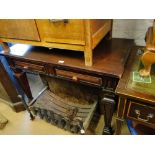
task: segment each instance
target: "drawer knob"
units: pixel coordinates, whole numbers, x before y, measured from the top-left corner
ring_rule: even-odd
[[[135,110],[135,112],[137,115],[137,119],[144,122],[148,122],[150,118],[153,118],[154,116],[154,114],[150,113],[147,115],[146,119],[141,118],[140,115],[141,115],[140,110]]]
[[[28,69],[28,66],[25,66],[22,68],[27,69]]]
[[[75,76],[74,76],[71,78],[75,81],[77,81],[79,79]]]

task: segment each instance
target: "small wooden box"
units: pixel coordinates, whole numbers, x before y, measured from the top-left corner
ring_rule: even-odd
[[[70,50],[80,51],[84,52],[85,64],[87,66],[92,66],[92,64],[93,50],[106,34],[112,30],[112,20],[96,19],[43,19],[39,19],[31,20],[33,19],[21,20],[11,20],[9,19],[7,20],[3,19],[5,20],[0,20],[0,42],[8,42],[19,43],[30,44],[36,46],[43,46],[51,48],[69,49]]]

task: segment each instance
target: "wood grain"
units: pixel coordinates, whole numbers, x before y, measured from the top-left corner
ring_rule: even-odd
[[[36,46],[42,46],[52,48],[66,49],[74,51],[80,51],[84,52],[84,58],[86,67],[87,66],[92,66],[93,64],[93,50],[103,38],[104,38],[106,34],[112,30],[111,24],[112,22],[111,20],[97,19],[72,19],[64,20],[68,22],[65,22],[62,20],[38,19],[32,20],[29,19],[25,20],[19,20],[15,19],[9,20],[0,20],[0,35],[2,42],[22,43],[26,44],[30,44]],[[3,47],[5,47],[3,43]]]
[[[35,21],[30,19],[24,19],[26,20],[22,19],[23,20],[15,19],[4,19],[2,20],[1,18],[0,23],[0,37],[3,38],[14,39],[31,40],[36,41],[40,41],[39,35],[38,32]]]

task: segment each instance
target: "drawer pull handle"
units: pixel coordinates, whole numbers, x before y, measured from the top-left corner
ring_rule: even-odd
[[[22,68],[27,69],[28,69],[28,66],[25,66]]]
[[[68,19],[49,19],[49,21],[53,23],[57,23],[61,22],[68,23]]]
[[[75,81],[77,81],[79,79],[75,76],[74,76],[71,78]]]
[[[141,115],[139,110],[135,110],[135,112],[137,115],[137,119],[140,120],[144,122],[148,122],[150,118],[153,118],[154,116],[154,114],[150,113],[149,115],[148,113],[147,119],[140,118],[140,114]]]

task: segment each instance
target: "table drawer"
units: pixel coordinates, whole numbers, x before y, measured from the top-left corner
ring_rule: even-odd
[[[70,80],[77,81],[85,82],[86,83],[95,85],[100,86],[102,85],[102,78],[89,75],[82,74],[69,71],[58,69],[55,70],[57,76],[58,76],[70,79]]]
[[[38,72],[42,73],[45,72],[45,68],[44,65],[30,63],[18,61],[14,61],[14,64],[16,68],[21,68],[25,70],[35,71]]]
[[[127,117],[130,119],[139,120],[137,121],[148,123],[146,124],[151,124],[155,125],[155,107],[148,106],[138,103],[132,102],[132,100],[129,104],[129,108],[127,113]]]

